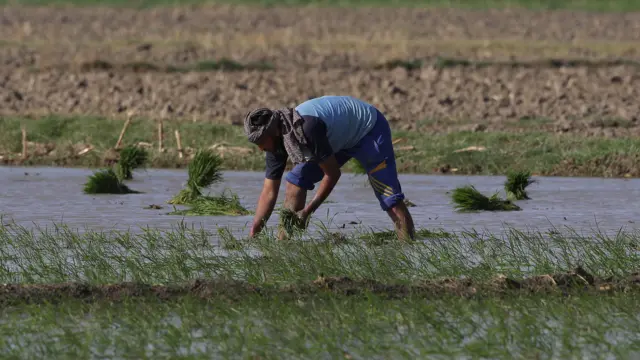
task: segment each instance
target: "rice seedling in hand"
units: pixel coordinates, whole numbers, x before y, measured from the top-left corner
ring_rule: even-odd
[[[294,232],[298,232],[306,229],[306,225],[300,218],[297,213],[290,209],[282,208],[279,212],[279,231],[282,239],[282,235],[287,236],[291,236]]]
[[[90,175],[88,180],[84,186],[84,193],[89,194],[120,194],[139,193],[136,191],[132,190],[122,183],[122,182],[112,168],[96,171],[94,174]]]
[[[132,171],[137,168],[141,167],[147,162],[148,158],[148,153],[146,149],[135,146],[130,145],[121,150],[118,162],[116,164],[116,173],[121,180],[128,180],[132,179]]]
[[[222,180],[222,173],[221,171],[222,159],[211,150],[206,149],[198,151],[188,166],[188,179],[186,187],[173,197],[168,203],[173,204],[189,204],[202,196],[201,190],[210,186]]]
[[[452,199],[455,204],[456,210],[461,211],[514,211],[521,210],[521,208],[510,201],[502,199],[499,197],[497,192],[490,197],[488,197],[479,192],[472,184],[462,187],[455,188],[452,194]]]
[[[537,181],[531,179],[531,171],[514,171],[508,173],[507,178],[504,185],[505,190],[508,199],[513,200],[521,200],[530,199],[525,189],[528,186]]]

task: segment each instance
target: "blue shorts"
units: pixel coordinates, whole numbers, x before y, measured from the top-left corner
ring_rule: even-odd
[[[386,211],[405,199],[398,177],[390,127],[388,121],[381,112],[377,111],[377,118],[375,126],[354,147],[336,152],[335,156],[340,167],[353,158],[359,161],[366,169],[370,183],[383,211]],[[287,181],[306,190],[313,190],[315,186],[324,176],[324,172],[317,163],[308,162],[296,165],[286,176]]]

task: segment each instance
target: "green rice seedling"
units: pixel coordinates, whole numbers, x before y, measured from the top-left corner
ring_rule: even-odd
[[[536,180],[531,179],[531,171],[512,171],[507,174],[507,179],[504,185],[505,191],[507,195],[507,199],[514,200],[520,200],[531,199],[526,192],[525,188],[530,185],[536,182]]]
[[[318,349],[323,349],[326,358],[342,359],[373,358],[419,358],[418,354],[433,354],[424,358],[565,359],[596,359],[595,354],[610,354],[611,358],[632,359],[637,355],[637,329],[640,325],[636,293],[607,296],[525,296],[477,297],[471,301],[465,296],[433,297],[406,296],[401,300],[368,293],[359,296],[335,295],[329,290],[284,294],[280,294],[270,287],[245,295],[233,284],[209,294],[210,301],[193,296],[163,301],[156,298],[94,303],[74,299],[52,303],[21,304],[18,308],[6,306],[0,330],[9,345],[2,348],[3,358],[204,358],[203,352],[210,358],[238,358],[239,353],[260,354],[260,358],[318,358]],[[85,341],[92,345],[78,346]],[[251,340],[246,339],[249,328]],[[397,287],[387,286],[389,291]]]
[[[222,173],[221,171],[222,159],[211,150],[206,149],[204,150],[198,150],[194,157],[188,166],[188,179],[186,187],[173,197],[168,203],[173,204],[179,204],[186,205],[191,203],[202,196],[201,189],[206,188],[222,180]]]
[[[199,216],[240,216],[252,214],[251,212],[242,206],[237,195],[232,193],[222,193],[221,195],[213,197],[209,196],[200,196],[188,204],[191,208],[183,210],[179,210],[169,213],[171,215]]]
[[[217,230],[220,242],[223,249],[231,251],[236,250],[242,250],[244,247],[242,241],[238,240],[233,234],[229,228],[225,227],[221,227]]]
[[[354,173],[358,175],[366,175],[367,173],[365,168],[360,161],[356,160],[357,159],[352,159],[354,166]]]
[[[91,176],[90,174],[88,181],[84,184],[84,193],[89,194],[120,194],[139,193],[139,192],[132,190],[122,183],[122,182],[113,169],[105,169],[94,172]]]
[[[365,188],[366,187],[370,186],[370,180],[367,173],[366,169],[362,163],[353,157],[352,160],[350,160],[353,164],[353,173],[358,176],[363,175],[367,175],[367,179],[364,183]]]
[[[121,180],[129,180],[133,178],[132,173],[134,169],[142,167],[148,160],[148,153],[146,149],[135,146],[128,146],[120,151],[120,157],[116,165],[116,173]]]
[[[169,213],[169,215],[202,216],[221,216],[225,215],[234,216],[238,216],[251,214],[252,213],[242,206],[237,195],[231,193],[228,195],[225,193],[214,197],[202,195],[202,189],[222,180],[222,174],[221,169],[222,159],[210,150],[199,150],[189,164],[188,169],[188,179],[186,187],[167,202],[171,204],[189,205],[190,209],[179,210]]]
[[[392,241],[398,240],[397,235],[395,230],[386,230],[384,231],[369,232],[359,236],[359,239],[364,240],[367,244],[372,246],[381,245],[386,243]],[[443,230],[438,230],[436,231],[424,228],[420,229],[416,229],[415,233],[415,237],[417,240],[432,239],[445,239],[454,237],[454,235],[450,233]]]
[[[304,223],[292,209],[282,208],[279,212],[279,230],[285,232],[286,236],[290,236],[296,232],[301,231],[305,229],[307,224]]]
[[[462,187],[455,188],[452,194],[452,198],[455,205],[456,210],[461,211],[514,211],[521,210],[521,208],[510,201],[502,199],[499,197],[497,192],[490,197],[488,197],[479,192],[472,184]]]

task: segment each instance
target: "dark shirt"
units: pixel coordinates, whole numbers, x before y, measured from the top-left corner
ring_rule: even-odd
[[[308,144],[308,149],[311,156],[310,162],[314,162],[319,163],[333,154],[333,151],[329,143],[327,135],[327,128],[324,122],[320,119],[314,116],[304,115],[303,131]],[[277,146],[277,150],[273,152],[267,152],[265,157],[266,167],[266,172],[265,177],[269,179],[277,180],[281,179],[285,169],[288,156],[285,150],[284,144],[281,138]]]

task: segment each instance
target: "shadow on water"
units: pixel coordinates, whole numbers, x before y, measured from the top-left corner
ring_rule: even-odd
[[[1,167],[0,172],[0,187],[4,190],[0,202],[0,214],[5,220],[29,227],[38,226],[47,227],[54,223],[63,223],[76,229],[140,231],[141,226],[169,230],[183,222],[189,227],[202,228],[214,232],[220,226],[230,227],[236,234],[247,234],[253,216],[182,217],[166,215],[174,209],[167,201],[182,188],[188,177],[185,170],[138,170],[127,186],[143,193],[124,195],[87,195],[82,193],[82,186],[92,171],[84,169]],[[587,178],[556,178],[538,177],[539,182],[527,188],[532,200],[517,202],[523,211],[502,212],[458,213],[454,211],[448,192],[459,186],[472,183],[480,191],[487,194],[499,191],[504,195],[502,187],[505,178],[500,176],[431,176],[402,174],[401,181],[406,196],[418,206],[410,208],[417,227],[438,228],[454,231],[474,229],[501,234],[505,227],[546,229],[568,227],[590,233],[595,227],[606,233],[633,229],[640,218],[640,204],[636,200],[640,194],[639,180]],[[332,231],[371,230],[392,230],[391,221],[380,208],[364,177],[345,174],[329,198],[330,202],[323,205],[311,221],[321,222]],[[210,189],[211,193],[218,193],[227,188],[238,194],[243,205],[253,210],[262,185],[263,174],[258,172],[225,172],[223,183]],[[282,202],[285,190],[282,185],[277,204]],[[269,221],[270,226],[277,224],[277,213]],[[161,209],[149,208],[150,205],[161,205]]]

